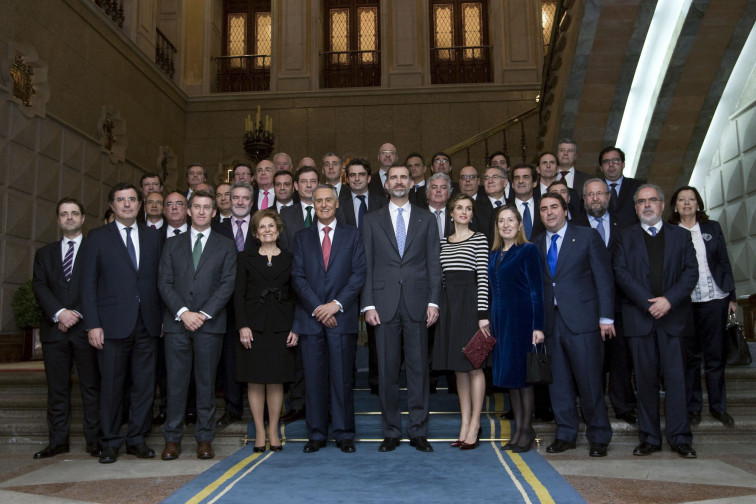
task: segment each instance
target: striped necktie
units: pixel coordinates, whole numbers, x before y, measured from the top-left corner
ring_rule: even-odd
[[[66,253],[63,263],[64,275],[67,282],[70,282],[72,274],[73,261],[74,255],[74,250],[75,242],[71,239],[68,243],[69,247]]]

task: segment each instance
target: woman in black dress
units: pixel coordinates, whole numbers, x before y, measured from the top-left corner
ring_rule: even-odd
[[[278,248],[276,242],[283,228],[283,221],[274,210],[260,210],[253,215],[249,230],[260,244],[259,249],[244,252],[239,255],[234,300],[237,327],[240,337],[240,343],[237,347],[235,377],[237,381],[248,383],[248,399],[255,426],[255,452],[265,452],[266,434],[264,424],[264,410],[267,396],[269,422],[268,435],[271,450],[280,451],[282,446],[279,434],[279,419],[283,401],[283,383],[294,381],[295,358],[294,347],[298,341],[298,334],[291,332],[294,314],[294,303],[290,286],[292,257],[289,252]]]

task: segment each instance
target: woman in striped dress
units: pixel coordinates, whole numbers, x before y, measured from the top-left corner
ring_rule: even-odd
[[[474,200],[469,196],[461,193],[454,196],[448,204],[448,210],[454,224],[454,233],[441,240],[440,261],[444,278],[444,287],[442,293],[440,315],[433,348],[432,360],[434,369],[455,371],[461,414],[461,426],[458,440],[451,443],[451,447],[458,447],[464,450],[474,449],[478,445],[480,434],[480,418],[485,392],[485,379],[483,369],[475,369],[461,351],[480,328],[489,338],[488,291],[488,247],[485,235],[468,229],[473,215]]]

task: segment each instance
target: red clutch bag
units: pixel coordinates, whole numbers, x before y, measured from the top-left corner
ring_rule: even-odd
[[[475,369],[479,369],[489,355],[496,343],[494,336],[487,337],[481,330],[478,330],[466,346],[462,350],[464,354],[473,365]]]

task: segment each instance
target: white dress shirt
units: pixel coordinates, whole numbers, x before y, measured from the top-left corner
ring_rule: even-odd
[[[138,227],[136,221],[131,227],[132,231],[130,234],[132,242],[134,246],[137,263],[137,269],[139,264],[140,254],[139,238]],[[125,226],[116,219],[115,222],[125,246],[127,246],[127,233],[125,229],[128,226]]]
[[[63,262],[69,249],[69,241],[74,241],[74,249],[72,261],[72,268],[75,263],[76,257],[80,249],[83,238],[83,234],[79,234],[76,238],[71,239],[64,237],[61,241],[61,253],[62,251],[61,261]],[[52,318],[53,322],[58,323],[58,318],[59,314],[67,308],[64,308],[57,311]],[[80,318],[83,318],[81,314],[75,310],[71,310],[78,314]]]

